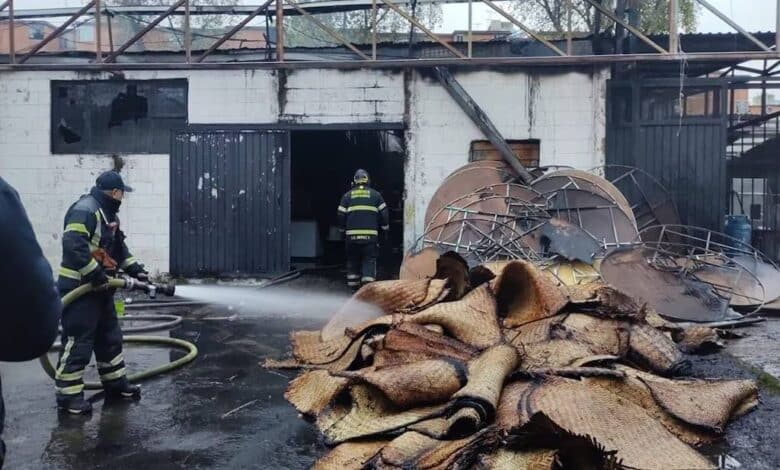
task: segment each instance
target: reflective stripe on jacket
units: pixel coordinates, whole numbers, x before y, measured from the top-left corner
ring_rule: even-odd
[[[389,230],[389,215],[386,203],[379,192],[364,185],[359,185],[354,187],[344,195],[338,208],[339,225],[344,230],[349,240],[375,240],[381,230]]]

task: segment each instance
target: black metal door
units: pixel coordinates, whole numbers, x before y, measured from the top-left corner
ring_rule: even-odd
[[[656,177],[670,192],[677,206],[683,223],[721,231],[726,209],[726,141],[727,117],[725,111],[726,95],[723,81],[716,79],[688,79],[681,85],[679,79],[647,79],[627,81],[610,81],[608,88],[606,163],[610,165],[625,165],[637,167]]]
[[[172,275],[189,277],[259,275],[279,273],[289,270],[290,196],[290,184],[289,131],[239,130],[225,131],[210,129],[175,132],[172,138],[171,166],[171,238],[170,261]]]

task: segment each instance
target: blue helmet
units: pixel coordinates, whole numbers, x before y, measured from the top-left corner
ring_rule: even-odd
[[[362,169],[358,169],[355,173],[353,177],[353,185],[369,185],[370,179],[368,172]]]

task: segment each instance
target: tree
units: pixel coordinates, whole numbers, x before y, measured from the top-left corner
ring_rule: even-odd
[[[204,29],[215,29],[224,26],[229,19],[229,15],[199,15],[190,17],[192,26]],[[175,0],[108,0],[107,6],[148,6],[152,5],[167,6],[171,6]],[[194,5],[202,6],[206,5],[213,6],[225,5],[230,6],[238,4],[238,0],[197,0],[190,3]],[[183,25],[183,16],[170,16],[167,18],[170,28],[181,28]]]
[[[517,18],[539,31],[548,31],[560,33],[567,31],[568,21],[567,0],[513,0],[512,11]],[[636,0],[640,11],[640,29],[646,33],[657,33],[668,32],[668,14],[669,0]],[[571,0],[572,8],[572,30],[577,31],[584,31],[595,32],[595,8],[588,2],[584,0]],[[697,13],[698,9],[695,0],[679,0],[681,23],[681,29],[685,31],[695,31]],[[601,0],[607,9],[614,10],[615,0]],[[602,21],[602,28],[612,25],[612,21],[603,16]]]
[[[368,9],[355,11],[317,15],[317,19],[336,31],[350,42],[361,44],[371,43],[372,37],[372,11]],[[313,46],[334,45],[338,42],[307,19],[299,16],[291,16],[286,18],[285,23],[286,43],[291,46]],[[380,35],[379,41],[405,41],[409,40],[410,23],[389,8],[382,8],[382,3],[378,1],[377,22],[377,31]],[[442,17],[442,11],[439,5],[428,4],[416,6],[397,5],[411,15],[413,10],[416,19],[429,28],[433,28],[440,24]]]

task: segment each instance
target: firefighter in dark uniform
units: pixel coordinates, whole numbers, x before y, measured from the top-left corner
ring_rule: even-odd
[[[140,399],[140,388],[129,383],[126,377],[122,348],[122,334],[115,311],[112,289],[103,289],[84,295],[63,309],[61,324],[63,349],[56,371],[56,393],[58,409],[74,414],[85,414],[91,412],[92,406],[84,397],[83,375],[94,350],[99,375],[108,399],[117,398],[129,400]],[[109,171],[101,174],[89,194],[83,196],[68,209],[64,222],[64,232],[62,237],[63,257],[58,279],[58,288],[62,296],[83,284],[90,283],[94,286],[103,286],[119,266],[127,274],[144,281],[148,280],[148,275],[141,264],[131,255],[125,243],[117,215],[124,193],[130,191],[117,172]]]
[[[376,269],[378,250],[378,242],[380,231],[386,236],[389,229],[389,217],[387,207],[380,193],[369,186],[370,182],[368,173],[360,168],[354,175],[351,190],[345,193],[338,208],[339,223],[341,228],[345,233],[347,262],[347,285],[355,289],[365,284],[376,280]]]

